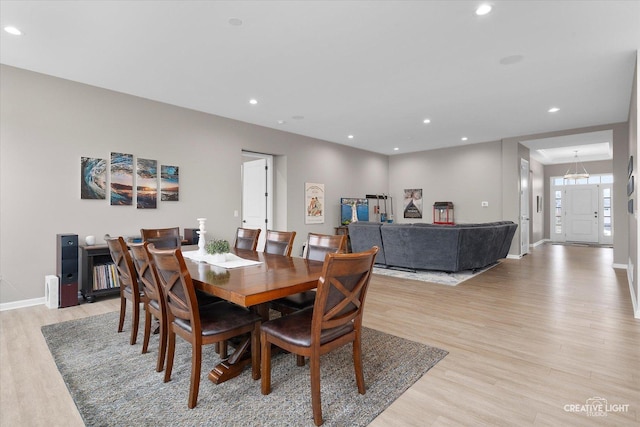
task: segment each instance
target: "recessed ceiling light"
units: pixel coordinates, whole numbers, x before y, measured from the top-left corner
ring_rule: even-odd
[[[259,102],[255,99],[250,99],[249,102],[250,104],[255,105]]]
[[[559,111],[560,109],[557,107],[553,107],[549,109],[548,112],[550,113],[554,113]]]
[[[235,18],[230,18],[228,21],[230,25],[235,26],[240,26],[244,23],[243,22],[240,18],[233,17]]]
[[[278,120],[277,123],[281,125],[286,123],[286,121],[284,120]]]
[[[4,31],[10,34],[15,35],[21,35],[22,33],[19,29],[13,26],[6,26],[5,28],[4,26]]]
[[[468,139],[468,137],[462,137],[461,140],[463,141],[467,141]]]
[[[350,139],[353,139],[354,137],[354,135],[350,135],[352,134],[348,135],[349,140]]]
[[[399,150],[399,147],[396,147],[392,150],[397,151]]]
[[[491,12],[492,8],[493,7],[489,4],[484,3],[486,4],[482,4],[475,10],[476,15],[481,16],[485,15]]]
[[[427,118],[428,119],[424,119],[423,122],[423,123],[428,124],[432,121],[431,120]]]

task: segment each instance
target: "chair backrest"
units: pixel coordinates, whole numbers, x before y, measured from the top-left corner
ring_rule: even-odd
[[[156,300],[159,306],[164,306],[164,294],[160,285],[152,258],[147,248],[149,242],[144,242],[142,243],[131,243],[129,246],[134,266],[137,272],[138,279],[143,288],[145,294],[149,299]]]
[[[312,343],[319,344],[323,337],[322,332],[329,329],[333,329],[332,333],[340,333],[342,327],[344,334],[361,327],[364,303],[378,247],[374,246],[368,251],[346,254],[331,253],[326,256],[321,276],[318,282],[312,321]]]
[[[238,228],[237,230],[235,243],[234,246],[237,249],[243,249],[255,251],[256,250],[261,229],[256,229]]]
[[[181,247],[181,239],[179,227],[170,227],[172,228],[152,229],[141,229],[141,237],[144,242],[154,243],[155,247],[159,249],[172,249]]]
[[[267,230],[264,251],[265,253],[278,254],[286,256],[290,256],[292,251],[293,243],[296,233],[295,231],[288,232],[269,230]]]
[[[124,291],[128,288],[135,295],[139,294],[139,287],[135,270],[130,253],[124,240],[122,237],[112,238],[105,239],[109,248],[111,256],[117,270],[119,283],[122,291]]]
[[[164,294],[167,307],[167,315],[169,324],[176,320],[189,323],[196,336],[201,329],[200,319],[195,291],[192,280],[185,263],[180,249],[156,249],[154,244],[148,244],[148,250],[152,257],[156,269],[158,280]]]
[[[308,236],[306,248],[306,258],[310,260],[320,261],[324,261],[327,253],[345,253],[346,235],[329,235],[313,233],[309,233]]]

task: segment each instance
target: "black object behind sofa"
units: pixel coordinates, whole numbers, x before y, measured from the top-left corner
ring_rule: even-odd
[[[398,267],[411,269],[436,270],[451,272],[478,269],[488,266],[507,256],[517,225],[511,221],[505,221],[475,224],[441,225],[421,223],[409,224],[393,224],[359,221],[349,224],[349,234],[353,252],[365,251],[375,245],[381,248],[375,262],[391,267]]]

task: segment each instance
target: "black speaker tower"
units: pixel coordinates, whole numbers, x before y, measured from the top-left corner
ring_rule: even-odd
[[[60,308],[78,305],[78,235],[74,234],[56,234],[56,252],[57,254],[56,273],[60,280]]]

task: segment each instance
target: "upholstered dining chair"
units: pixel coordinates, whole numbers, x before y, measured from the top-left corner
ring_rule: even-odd
[[[256,251],[259,238],[262,229],[256,229],[238,228],[237,230],[235,243],[234,246],[237,249],[242,249]]]
[[[135,270],[130,253],[124,240],[122,237],[114,238],[108,238],[105,236],[109,250],[117,271],[120,288],[120,315],[119,319],[118,332],[122,332],[123,330],[126,311],[126,300],[131,301],[132,307],[132,323],[130,343],[132,345],[136,344],[139,323],[140,309],[140,303],[146,303],[146,296],[139,286]]]
[[[295,231],[288,232],[271,230],[267,230],[265,238],[265,243],[263,252],[273,254],[277,254],[287,256],[291,256],[292,247],[296,235]]]
[[[327,253],[342,253],[345,251],[346,239],[346,235],[329,235],[313,233],[309,233],[306,245],[305,258],[316,261],[324,261],[325,257]],[[271,308],[285,315],[314,305],[316,291],[312,290],[299,293],[278,299],[271,303]]]
[[[243,334],[251,333],[252,378],[260,379],[259,360],[260,362],[259,334],[261,319],[258,315],[242,307],[223,301],[202,307],[198,306],[193,283],[180,249],[156,249],[152,243],[147,247],[154,261],[159,281],[164,293],[167,306],[168,344],[164,382],[168,382],[171,378],[175,352],[176,334],[191,344],[192,350],[191,375],[188,402],[188,408],[196,407],[199,390],[202,354],[202,346],[224,341]]]
[[[320,356],[349,343],[353,344],[353,359],[356,381],[359,393],[364,395],[365,389],[362,361],[361,341],[362,319],[365,299],[378,247],[374,247],[368,251],[350,254],[327,253],[317,288],[317,293],[314,306],[288,315],[265,322],[261,325],[261,392],[265,395],[271,392],[271,348],[272,344],[292,353],[310,358],[311,395],[314,423],[319,426],[323,423],[321,407],[320,382]]]
[[[143,242],[155,243],[154,244],[156,248],[169,249],[181,247],[181,239],[179,227],[170,227],[172,228],[148,229],[141,229],[140,231]]]
[[[145,316],[144,333],[142,353],[147,353],[151,332],[152,315],[159,321],[159,340],[158,355],[156,367],[156,372],[163,371],[167,346],[167,314],[166,303],[162,289],[159,283],[153,262],[150,254],[147,248],[148,242],[129,244],[133,263],[137,272],[139,282],[146,297],[144,302]]]

